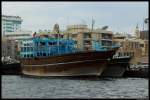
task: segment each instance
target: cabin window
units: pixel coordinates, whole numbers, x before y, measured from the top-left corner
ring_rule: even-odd
[[[42,53],[40,53],[40,56],[42,56]]]
[[[40,42],[40,45],[43,46],[45,45],[45,42]]]
[[[33,54],[31,54],[31,57],[33,57]]]
[[[43,53],[43,56],[46,56],[46,53]]]
[[[26,58],[26,55],[23,56]]]
[[[30,57],[28,53],[27,56],[28,59]]]
[[[56,45],[57,43],[58,42],[53,42],[53,45]]]
[[[37,56],[40,56],[39,52],[38,54],[37,52]]]
[[[48,42],[49,45],[53,45],[53,43],[52,42]]]

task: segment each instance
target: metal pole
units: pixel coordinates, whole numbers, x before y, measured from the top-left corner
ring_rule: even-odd
[[[144,30],[144,24],[145,24],[143,19],[143,32]]]
[[[57,35],[57,39],[58,49],[58,55],[59,53],[59,33],[57,33],[58,37]]]

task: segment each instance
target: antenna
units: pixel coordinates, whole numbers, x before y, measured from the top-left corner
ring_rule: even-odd
[[[143,32],[144,30],[144,29],[145,25],[144,27],[145,22],[144,21],[144,17],[143,20]]]
[[[67,27],[69,24],[69,17],[67,17]]]
[[[69,22],[69,17],[67,17],[67,39],[69,39],[69,34],[68,30]]]
[[[95,21],[92,16],[92,32],[94,28]]]

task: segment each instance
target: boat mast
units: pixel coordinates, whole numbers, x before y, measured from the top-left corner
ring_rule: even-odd
[[[69,36],[68,27],[67,29],[67,51],[68,53],[69,43]],[[67,25],[68,23],[67,27],[69,24],[69,18],[67,16]]]
[[[58,37],[57,35],[58,41],[58,55],[59,53],[59,29],[58,29],[57,33]]]

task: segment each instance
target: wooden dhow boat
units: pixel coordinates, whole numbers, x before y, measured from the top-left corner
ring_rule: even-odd
[[[109,60],[107,59],[111,59],[115,53],[118,48],[119,47],[113,47],[108,50],[97,50],[83,51],[76,48],[76,42],[73,40],[69,39],[47,38],[49,37],[42,38],[38,37],[34,37],[34,38],[27,40],[22,41],[21,45],[20,60],[22,69],[22,73],[26,75],[39,76],[78,76],[93,75],[100,76]]]

